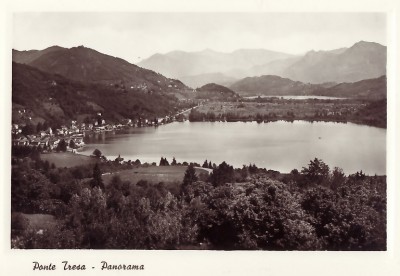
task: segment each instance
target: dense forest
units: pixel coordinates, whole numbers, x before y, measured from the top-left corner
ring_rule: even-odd
[[[139,162],[124,164],[99,159],[97,164],[67,168],[58,168],[46,161],[41,160],[40,153],[36,150],[13,149],[12,163],[12,248],[157,249],[212,249],[235,250],[386,250],[386,176],[366,176],[362,171],[346,176],[340,168],[330,168],[321,160],[316,158],[300,170],[295,169],[288,174],[257,168],[254,164],[236,169],[224,162],[214,167],[209,177],[198,177],[192,163],[187,168],[181,183],[174,188],[168,188],[162,183],[150,183],[142,180],[137,183],[122,180],[116,175],[106,186],[101,178],[104,171],[128,170],[136,166],[143,166]],[[23,214],[47,214],[56,217],[52,227],[39,232],[33,229]],[[171,166],[162,158],[162,166]]]

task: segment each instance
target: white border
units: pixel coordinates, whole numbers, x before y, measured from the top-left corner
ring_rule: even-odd
[[[65,272],[59,269],[54,272],[32,272],[32,261],[50,262],[60,264],[64,260],[85,264],[97,267],[102,259],[112,263],[124,263],[145,264],[145,271],[109,272],[94,270],[80,272],[89,275],[105,274],[110,275],[126,275],[134,273],[145,275],[178,275],[182,274],[199,275],[335,275],[394,275],[400,270],[399,193],[399,177],[397,171],[400,153],[396,143],[399,137],[398,116],[399,99],[398,95],[399,81],[398,75],[399,69],[399,23],[400,1],[392,0],[376,0],[360,1],[338,0],[332,1],[290,0],[252,0],[248,1],[234,0],[213,1],[173,0],[166,1],[158,0],[138,1],[118,0],[110,1],[68,0],[57,1],[53,0],[19,1],[0,0],[1,19],[0,23],[1,43],[0,69],[1,105],[1,147],[0,156],[1,178],[1,208],[0,217],[2,222],[0,243],[1,247],[0,266],[1,275],[30,275],[43,273],[57,275],[66,275],[79,272]],[[388,252],[268,252],[164,251],[57,250],[10,250],[10,169],[9,154],[11,145],[9,132],[11,117],[11,59],[12,37],[12,13],[22,11],[119,11],[196,12],[318,12],[387,12],[388,24],[388,126],[387,134],[388,206]]]

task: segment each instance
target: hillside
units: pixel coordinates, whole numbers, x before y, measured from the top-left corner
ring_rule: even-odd
[[[301,82],[288,79],[277,76],[269,75],[266,75],[258,77],[248,77],[236,82],[229,87],[233,90],[238,92],[237,93],[242,96],[253,96],[257,95],[268,96],[301,95],[309,95],[315,93],[318,89],[323,89],[320,85],[305,84]]]
[[[12,101],[13,107],[23,108],[30,112],[33,121],[44,120],[54,123],[60,123],[81,117],[93,116],[96,112],[101,111],[107,120],[117,120],[121,118],[133,118],[139,116],[152,118],[173,112],[178,103],[176,98],[168,94],[157,92],[128,92],[116,87],[99,84],[91,84],[70,80],[62,76],[46,73],[30,66],[19,64],[13,62],[12,71]],[[13,120],[19,120],[20,118],[13,116]]]
[[[24,51],[12,50],[12,60],[15,62],[24,64],[28,64],[34,60],[47,53],[65,49],[61,47],[57,46],[53,46],[47,48],[43,50],[30,50]]]
[[[376,100],[386,98],[386,76],[382,76],[378,78],[364,80],[352,83],[345,83],[335,84],[337,83],[308,84],[276,76],[267,75],[265,76],[245,78],[231,85],[230,88],[238,92],[239,95],[244,96],[284,96],[307,95],[313,95],[335,97],[354,98],[361,99]]]
[[[364,80],[352,83],[341,83],[329,88],[324,89],[318,91],[318,95],[328,96],[335,97],[344,97],[366,99],[370,99],[374,100],[386,98],[387,88],[387,83],[386,76],[382,76],[378,78]]]
[[[237,77],[239,77],[239,73],[241,76],[241,78],[253,76],[272,75],[282,76],[285,69],[292,65],[296,62],[302,58],[300,57],[295,56],[297,57],[293,57],[284,59],[275,60],[261,65],[257,65],[253,67],[248,70],[244,70],[241,72],[233,72],[231,73]]]
[[[89,82],[102,83],[125,89],[136,91],[154,91],[173,92],[188,89],[184,84],[177,80],[169,79],[153,71],[141,68],[122,59],[103,54],[92,49],[80,46],[68,49],[60,48],[40,54],[38,57],[27,63],[29,65],[46,72],[59,74],[69,79],[84,82]],[[15,57],[18,57],[18,52],[15,52]]]
[[[239,70],[245,70],[254,66],[264,64],[274,60],[288,58],[292,55],[261,49],[242,49],[229,53],[218,52],[208,49],[197,52],[174,51],[166,54],[156,54],[140,62],[139,65],[145,68],[153,70],[166,76],[176,78],[206,74],[215,73],[222,73],[238,69]]]
[[[361,41],[348,48],[344,48],[331,51],[311,51],[299,60],[281,72],[281,76],[294,80],[313,83],[334,82],[355,82],[365,79],[376,78],[386,74],[386,47],[377,43]]]
[[[196,88],[197,95],[196,93],[196,98],[201,99],[215,100],[222,101],[231,101],[240,98],[240,96],[230,89],[224,86],[213,83],[211,83],[203,86],[197,89]]]

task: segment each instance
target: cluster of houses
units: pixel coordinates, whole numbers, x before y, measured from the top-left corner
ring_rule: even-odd
[[[123,119],[119,124],[106,124],[105,120],[101,118],[101,113],[97,113],[97,119],[92,122],[94,123],[79,123],[73,119],[69,127],[64,125],[53,131],[50,127],[38,133],[30,135],[23,135],[21,127],[17,124],[12,124],[12,144],[15,146],[23,146],[40,147],[46,151],[50,151],[56,149],[60,141],[65,140],[67,147],[70,151],[74,151],[79,148],[84,146],[84,141],[83,140],[85,132],[98,132],[118,130],[128,127],[134,127],[155,126],[168,123],[175,121],[183,121],[185,117],[180,114],[176,116],[167,116],[160,118],[155,118],[154,120],[144,119],[140,118],[134,121],[130,119]]]
[[[72,133],[68,131],[62,135],[58,135],[61,133],[57,129],[57,134],[53,132],[51,127],[44,131],[40,131],[39,133],[25,136],[21,134],[21,130],[18,125],[13,124],[13,134],[16,134],[15,138],[11,141],[14,146],[18,146],[41,147],[45,151],[50,151],[55,150],[58,146],[61,140],[64,140],[67,146],[74,144],[74,147],[69,147],[70,150],[73,151],[77,148],[82,147],[84,144],[83,138],[84,134],[82,133]],[[73,141],[73,143],[70,142]]]

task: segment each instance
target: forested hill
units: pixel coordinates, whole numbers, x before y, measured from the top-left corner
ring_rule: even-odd
[[[200,99],[221,100],[232,100],[240,98],[240,96],[230,89],[224,86],[213,83],[209,83],[195,90],[198,92],[196,97]]]
[[[295,81],[277,76],[271,75],[263,75],[265,76],[253,77],[248,77],[236,82],[230,86],[231,89],[238,92],[242,96],[248,96],[259,95],[272,96],[295,95],[308,95],[313,94],[316,90],[324,88],[321,85],[307,84],[297,81]]]
[[[85,82],[105,83],[105,84],[118,86],[128,90],[174,92],[189,89],[181,81],[167,78],[156,72],[137,66],[119,58],[113,57],[82,46],[69,48],[51,47],[41,51],[28,51],[22,52],[13,50],[13,61],[25,63],[46,72],[59,74],[69,79]]]
[[[25,108],[32,113],[32,119],[42,119],[52,122],[62,122],[66,120],[75,119],[79,116],[89,116],[94,114],[95,112],[102,111],[107,119],[117,120],[121,118],[132,118],[140,115],[144,117],[151,117],[165,115],[174,111],[177,104],[177,100],[174,96],[160,92],[128,91],[118,87],[100,84],[90,84],[71,80],[59,75],[44,72],[30,66],[16,63],[13,62],[12,73],[12,99],[13,107],[17,106],[21,108]],[[13,120],[18,119],[13,115]]]
[[[378,78],[364,80],[352,83],[341,83],[332,87],[319,91],[319,95],[331,96],[336,97],[345,97],[354,98],[371,99],[373,100],[386,98],[387,90],[387,81],[386,76],[382,76]]]
[[[363,99],[374,100],[386,98],[386,92],[387,88],[386,81],[386,76],[382,76],[378,78],[364,80],[352,83],[347,83],[333,84],[335,83],[317,84],[303,83],[298,81],[294,81],[286,78],[282,78],[278,76],[267,75],[265,76],[245,78],[231,85],[230,88],[238,92],[242,96],[253,96],[257,95],[272,96],[299,95],[313,95],[335,97],[339,97]]]

